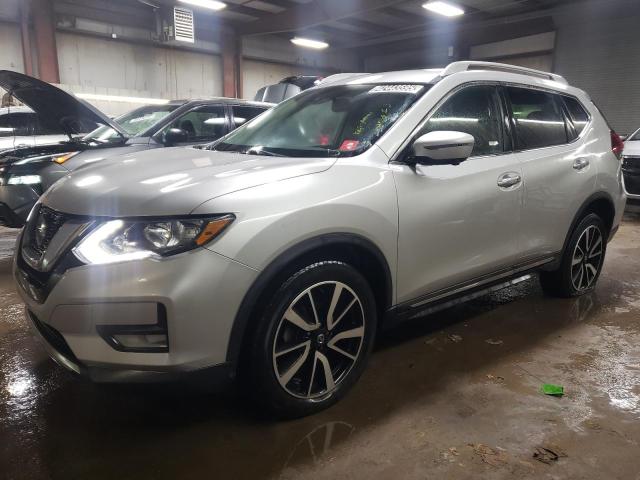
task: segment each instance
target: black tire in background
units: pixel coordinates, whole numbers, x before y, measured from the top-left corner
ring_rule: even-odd
[[[561,260],[561,264],[557,270],[548,272],[544,271],[540,273],[540,281],[544,292],[550,295],[566,298],[579,296],[589,292],[594,289],[602,269],[606,251],[608,231],[601,217],[594,213],[589,213],[581,219],[573,231]]]
[[[374,341],[377,322],[377,313],[374,296],[365,278],[350,265],[337,261],[322,261],[303,268],[286,280],[271,298],[271,302],[262,309],[262,315],[254,333],[249,350],[245,350],[249,358],[244,376],[245,390],[257,406],[280,418],[295,418],[315,413],[328,407],[341,399],[356,382],[366,366]]]

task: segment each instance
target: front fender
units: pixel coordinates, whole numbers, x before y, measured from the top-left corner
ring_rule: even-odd
[[[312,238],[335,233],[353,234],[363,238],[375,245],[384,256],[395,280],[397,248],[398,214],[394,180],[386,165],[338,163],[329,170],[319,173],[292,178],[228,194],[205,203],[195,210],[193,214],[234,213],[237,219],[222,235],[207,247],[212,250],[258,270],[263,270],[278,257],[295,245]]]

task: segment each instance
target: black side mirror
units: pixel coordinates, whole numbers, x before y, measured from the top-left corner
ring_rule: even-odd
[[[188,133],[184,130],[177,128],[171,128],[165,132],[163,142],[167,146],[174,145],[180,143],[184,143],[188,141]]]

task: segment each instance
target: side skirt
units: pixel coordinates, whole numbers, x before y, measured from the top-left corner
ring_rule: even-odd
[[[388,310],[383,323],[383,329],[390,328],[401,322],[424,316],[474,299],[487,294],[518,284],[531,278],[539,270],[557,261],[557,255],[532,261],[487,275],[478,278],[470,281],[455,285],[397,305]]]

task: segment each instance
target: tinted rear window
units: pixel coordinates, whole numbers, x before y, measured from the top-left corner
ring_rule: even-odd
[[[514,118],[517,146],[519,150],[545,147],[563,144],[568,142],[565,121],[561,109],[558,96],[547,92],[517,87],[507,87],[506,91],[511,103]]]

